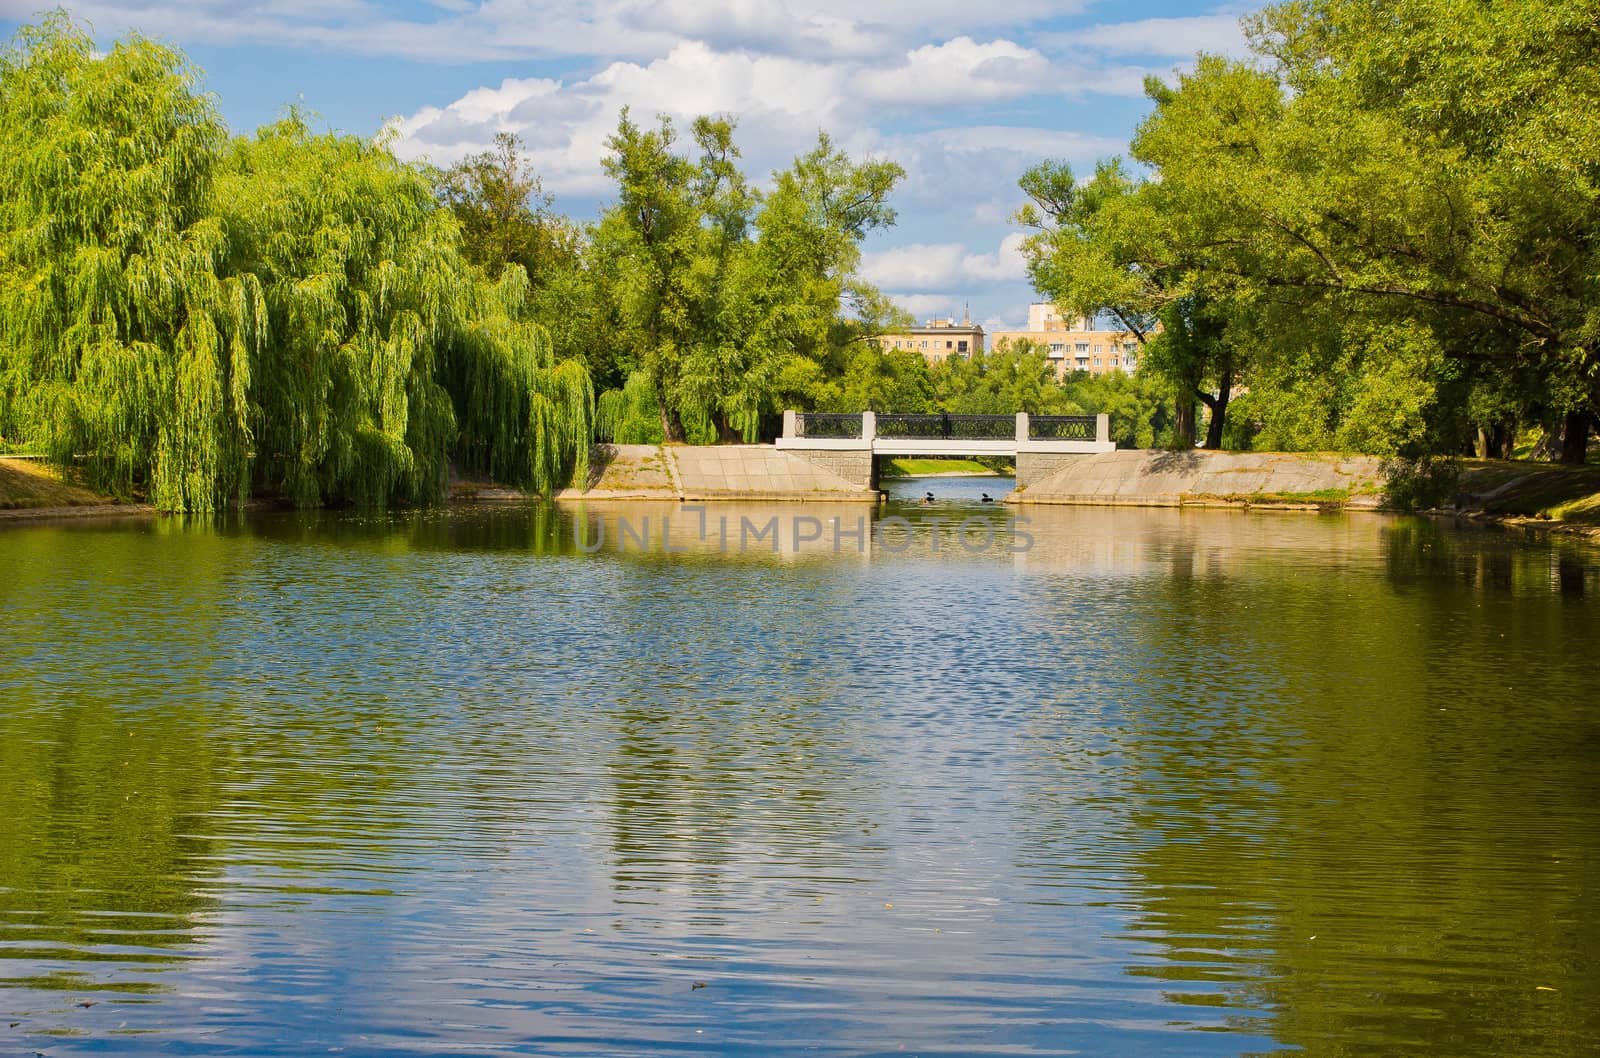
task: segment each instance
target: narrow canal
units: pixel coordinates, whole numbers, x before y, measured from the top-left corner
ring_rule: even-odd
[[[661,534],[662,506],[472,508],[396,515],[255,515],[242,519],[0,527],[0,1053],[24,1055],[743,1055],[1576,1056],[1600,1042],[1600,563],[1592,548],[1394,517],[1001,507],[1008,481],[974,478],[898,481],[886,507],[711,507],[709,523],[777,520],[778,541],[724,545],[686,510]],[[589,549],[595,527],[633,528]]]

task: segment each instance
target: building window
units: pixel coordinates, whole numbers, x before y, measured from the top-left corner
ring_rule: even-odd
[[[1111,367],[1118,367],[1120,363],[1118,357],[1114,356],[1111,359]]]
[[[1130,371],[1136,367],[1136,358],[1132,355],[1128,355],[1125,359],[1125,365]]]
[[[1050,343],[1050,354],[1052,358],[1059,358],[1064,355],[1065,343],[1060,342]]]
[[[927,340],[922,340],[921,344],[921,348],[925,350],[928,348],[928,344]]]
[[[957,351],[963,353],[968,352],[968,341],[962,340],[958,342]]]
[[[952,341],[947,340],[945,344],[945,349],[952,349],[954,346]]]
[[[1095,367],[1099,367],[1103,366],[1102,357],[1096,356],[1093,361]]]
[[[1086,342],[1078,342],[1076,345],[1076,352],[1080,354],[1088,353],[1089,349],[1089,344]]]

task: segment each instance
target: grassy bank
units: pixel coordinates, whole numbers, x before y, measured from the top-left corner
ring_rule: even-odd
[[[1558,464],[1468,460],[1464,462],[1459,487],[1460,505],[1493,516],[1512,518],[1526,518],[1600,528],[1600,466],[1566,466]]]
[[[55,469],[35,460],[0,457],[0,510],[14,510],[49,507],[68,507],[112,504],[114,500],[65,481]]]
[[[887,459],[880,465],[880,477],[892,478],[949,475],[988,475],[1000,473],[978,461],[968,459],[913,458],[904,457]]]

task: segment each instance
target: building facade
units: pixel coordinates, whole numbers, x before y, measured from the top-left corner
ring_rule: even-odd
[[[938,363],[952,355],[967,357],[983,352],[985,348],[985,333],[981,325],[974,324],[968,319],[958,322],[953,319],[935,319],[927,321],[924,325],[878,336],[875,340],[883,350],[906,350],[920,352],[929,363]]]
[[[1139,340],[1128,330],[1097,327],[1095,321],[1084,317],[1065,318],[1049,303],[1030,304],[1027,330],[992,332],[989,336],[991,352],[999,349],[1002,342],[1017,344],[1024,341],[1045,347],[1059,379],[1077,371],[1098,375],[1113,372],[1132,373],[1137,367],[1141,350]]]

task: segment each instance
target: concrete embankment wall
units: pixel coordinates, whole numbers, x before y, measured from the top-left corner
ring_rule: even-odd
[[[853,501],[876,502],[877,491],[815,463],[767,445],[723,445],[702,447],[674,445],[597,445],[585,487],[559,491],[557,500],[611,499]]]
[[[1215,504],[1236,505],[1314,506],[1336,502],[1347,507],[1376,507],[1381,504],[1384,477],[1380,458],[1308,453],[1239,453],[1196,451],[1121,450],[1109,453],[1078,456],[1054,472],[1007,497],[1017,503],[1170,506]]]

